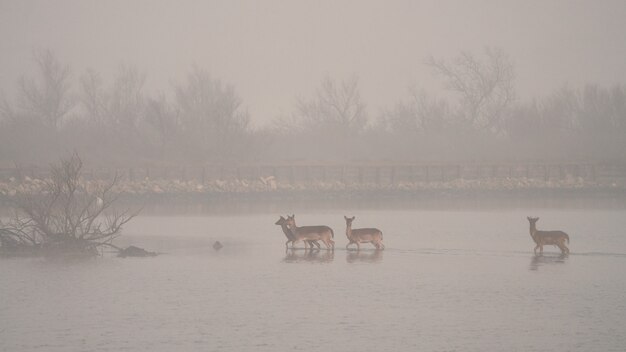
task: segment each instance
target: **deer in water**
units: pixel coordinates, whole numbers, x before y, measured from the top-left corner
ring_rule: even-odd
[[[287,249],[290,242],[292,243],[292,249],[293,247],[293,242],[295,241],[295,237],[292,232],[287,225],[287,219],[282,216],[280,216],[280,217],[275,223],[276,225],[280,225],[282,229],[288,240],[285,244]],[[313,249],[313,245],[317,246],[317,250],[318,249],[320,248],[320,244],[315,240],[310,240],[306,241],[307,240],[304,241],[305,245],[305,249],[307,248],[307,244],[312,249]]]
[[[329,250],[334,248],[334,232],[330,227],[322,225],[314,226],[307,226],[297,227],[295,220],[295,215],[292,214],[291,216],[288,216],[286,221],[288,227],[291,231],[294,237],[294,240],[292,246],[296,243],[301,240],[306,241],[322,241]]]
[[[357,245],[357,249],[360,250],[360,243],[371,243],[378,249],[383,249],[385,248],[382,242],[383,236],[382,232],[378,229],[374,228],[370,228],[352,229],[352,223],[355,218],[354,216],[350,218],[344,216],[346,223],[346,235],[349,241],[349,242],[346,246],[346,250],[350,244],[354,243]]]
[[[543,245],[554,245],[558,247],[563,254],[569,254],[569,250],[565,243],[566,240],[569,245],[569,235],[562,231],[539,231],[536,227],[536,223],[539,219],[538,217],[536,218],[527,217],[530,224],[530,234],[533,240],[536,244],[534,251],[535,255],[537,253],[537,249],[540,249],[540,254],[543,254]]]

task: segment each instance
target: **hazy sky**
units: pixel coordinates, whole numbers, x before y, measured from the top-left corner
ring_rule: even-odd
[[[545,94],[564,85],[576,86],[589,82],[607,85],[626,82],[626,0],[579,1],[550,0],[376,1],[303,1],[285,0],[243,1],[85,0],[67,1],[0,0],[0,89],[11,97],[20,74],[32,72],[32,52],[37,49],[51,48],[60,60],[71,65],[75,79],[87,68],[94,69],[110,80],[120,63],[133,64],[148,75],[147,87],[168,92],[173,81],[181,82],[194,64],[206,69],[215,77],[234,85],[257,125],[280,115],[292,112],[296,97],[309,97],[325,76],[341,79],[354,75],[359,76],[363,99],[367,102],[371,115],[405,97],[409,85],[431,89],[436,87],[433,75],[422,63],[427,56],[451,57],[463,50],[478,52],[485,46],[499,46],[512,57],[516,67],[518,93],[523,98]]]

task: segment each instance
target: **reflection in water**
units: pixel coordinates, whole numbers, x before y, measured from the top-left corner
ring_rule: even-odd
[[[557,264],[561,264],[565,263],[566,258],[568,258],[568,254],[561,254],[557,256],[545,255],[536,255],[532,256],[529,269],[532,270],[538,270],[540,266],[550,265]]]
[[[346,259],[347,263],[363,262],[367,262],[372,263],[381,262],[383,258],[383,250],[379,249],[376,249],[372,251],[359,251],[361,250],[353,251],[348,251]]]
[[[328,263],[334,261],[334,251],[326,250],[313,249],[309,249],[299,250],[290,248],[286,252],[284,262],[292,263],[295,262],[311,262]]]

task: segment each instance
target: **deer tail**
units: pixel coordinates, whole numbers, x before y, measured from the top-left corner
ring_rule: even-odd
[[[565,237],[567,240],[568,245],[570,242],[569,235],[567,234],[565,234]]]
[[[330,227],[331,237],[334,238],[334,230],[333,232],[332,227],[331,229]]]

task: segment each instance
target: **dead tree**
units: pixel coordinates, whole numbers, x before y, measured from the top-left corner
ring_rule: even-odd
[[[15,213],[11,220],[0,222],[0,249],[5,252],[28,251],[78,252],[97,254],[97,247],[108,246],[119,249],[112,244],[112,240],[120,235],[122,227],[138,213],[127,210],[117,211],[112,208],[118,197],[112,190],[119,180],[116,175],[111,182],[87,183],[81,181],[81,171],[83,164],[77,154],[51,167],[51,177],[43,181],[39,187],[20,192],[9,201],[14,205]]]

